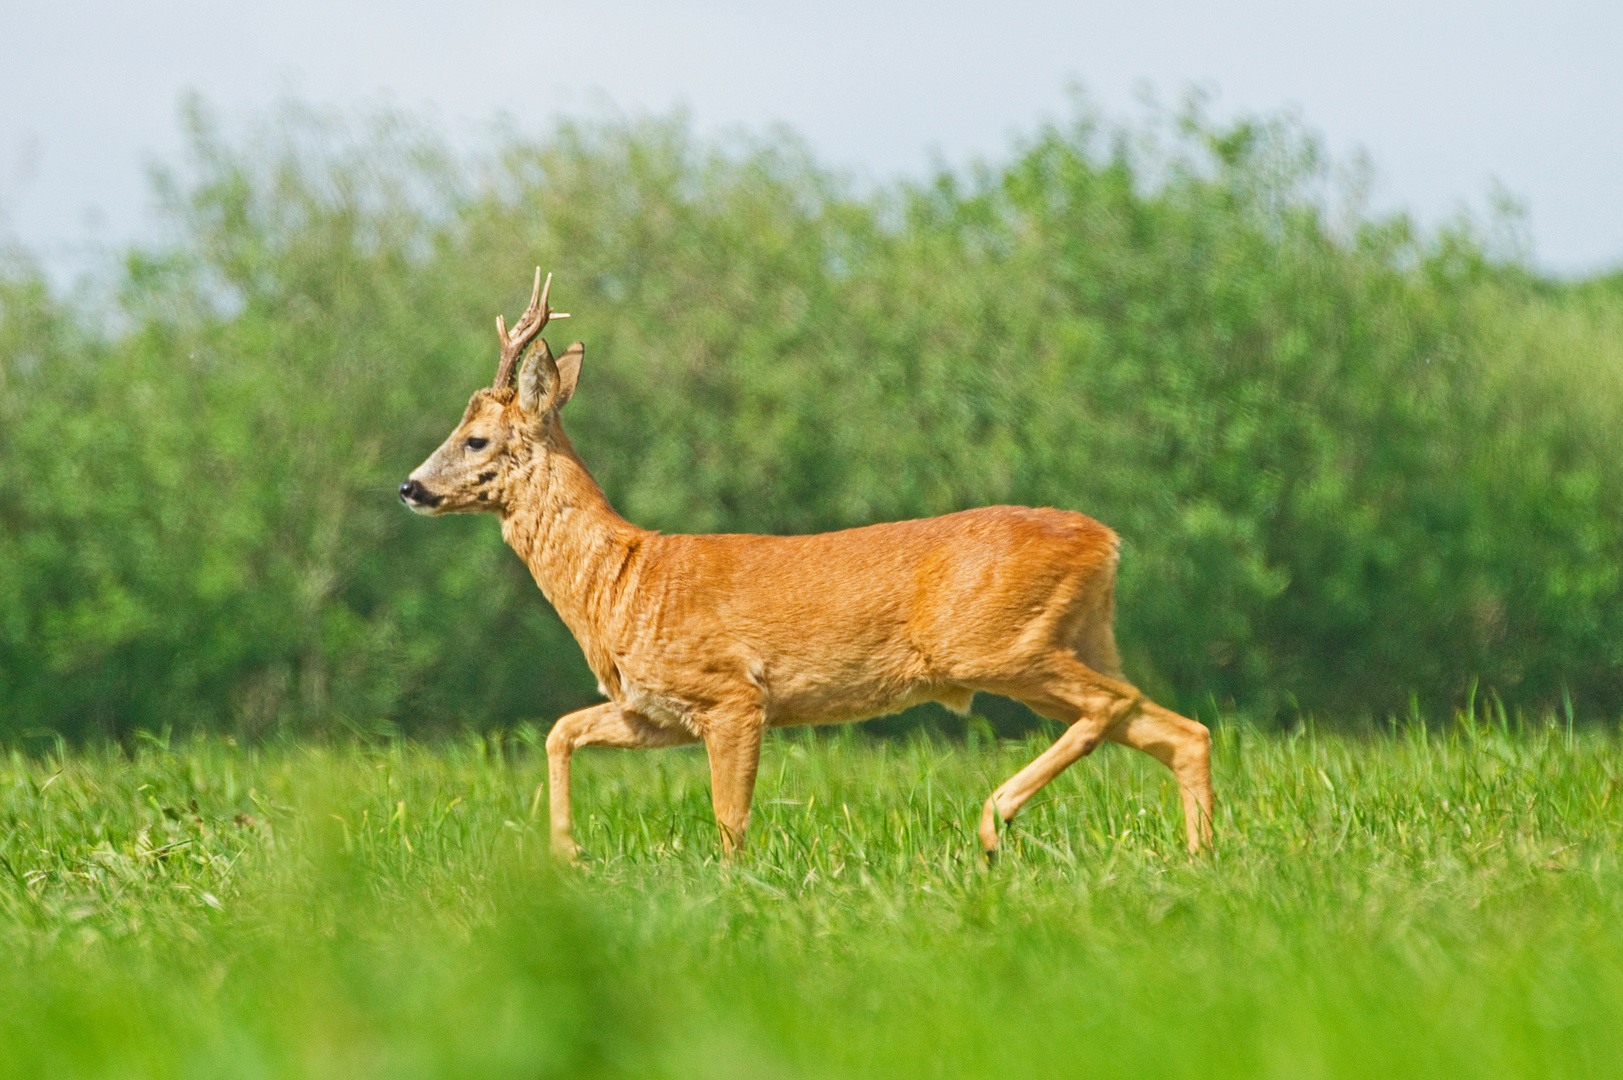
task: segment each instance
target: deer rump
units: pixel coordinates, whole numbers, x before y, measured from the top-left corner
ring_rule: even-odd
[[[609,645],[614,670],[598,672],[610,697],[662,726],[679,725],[700,736],[691,719],[719,702],[754,697],[768,726],[849,722],[935,701],[965,713],[976,690],[1020,696],[1018,690],[1056,649],[1067,650],[1101,675],[1120,677],[1110,625],[1118,540],[1109,528],[1075,511],[1001,506],[807,536],[718,535],[648,537],[639,548],[635,579],[615,606],[627,616],[625,640]]]

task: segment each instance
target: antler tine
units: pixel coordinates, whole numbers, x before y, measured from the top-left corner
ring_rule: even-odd
[[[551,319],[570,317],[567,313],[550,311],[548,304],[552,274],[547,274],[543,284],[541,268],[537,266],[530,303],[510,334],[507,330],[504,318],[499,314],[496,319],[498,334],[501,345],[501,358],[493,388],[500,389],[511,385],[514,368],[520,357]]]

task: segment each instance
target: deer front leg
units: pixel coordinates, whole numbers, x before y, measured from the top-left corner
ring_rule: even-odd
[[[713,710],[703,717],[702,729],[711,769],[713,807],[719,827],[724,858],[731,858],[742,844],[749,820],[765,725],[761,709],[753,706],[726,710]]]
[[[566,715],[555,724],[546,741],[549,769],[549,801],[551,844],[553,854],[573,862],[580,852],[573,839],[570,791],[570,760],[574,751],[585,746],[601,746],[632,749],[665,747],[690,744],[699,740],[688,731],[657,725],[610,702],[595,706]]]

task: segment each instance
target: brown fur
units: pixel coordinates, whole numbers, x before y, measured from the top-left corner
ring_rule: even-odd
[[[1139,749],[1170,766],[1181,786],[1190,851],[1209,843],[1212,802],[1207,728],[1154,704],[1123,679],[1111,629],[1117,539],[1110,529],[1076,512],[1002,506],[808,536],[666,535],[637,528],[616,514],[565,436],[557,411],[573,392],[583,350],[578,344],[556,362],[542,342],[521,371],[518,387],[475,392],[457,430],[401,487],[409,506],[424,513],[494,511],[502,531],[581,646],[608,702],[562,717],[548,738],[552,846],[562,855],[574,856],[569,797],[569,756],[581,746],[653,747],[705,742],[711,761],[713,802],[725,851],[732,852],[747,827],[762,735],[767,726],[855,721],[933,699],[965,712],[975,691],[1006,695],[1070,726],[1051,748],[995,791],[985,805],[979,833],[989,857],[998,847],[998,826],[1053,777],[1107,738]]]

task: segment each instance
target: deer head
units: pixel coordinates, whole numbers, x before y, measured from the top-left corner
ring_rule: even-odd
[[[414,511],[429,515],[456,512],[500,511],[506,506],[509,483],[563,436],[557,422],[558,411],[573,395],[585,349],[578,341],[556,360],[540,334],[550,319],[569,317],[548,307],[551,274],[543,281],[538,267],[530,304],[510,333],[501,315],[496,318],[501,357],[493,386],[474,392],[460,423],[444,443],[398,487],[401,500]],[[513,370],[532,343],[540,341],[519,366],[515,392]]]

